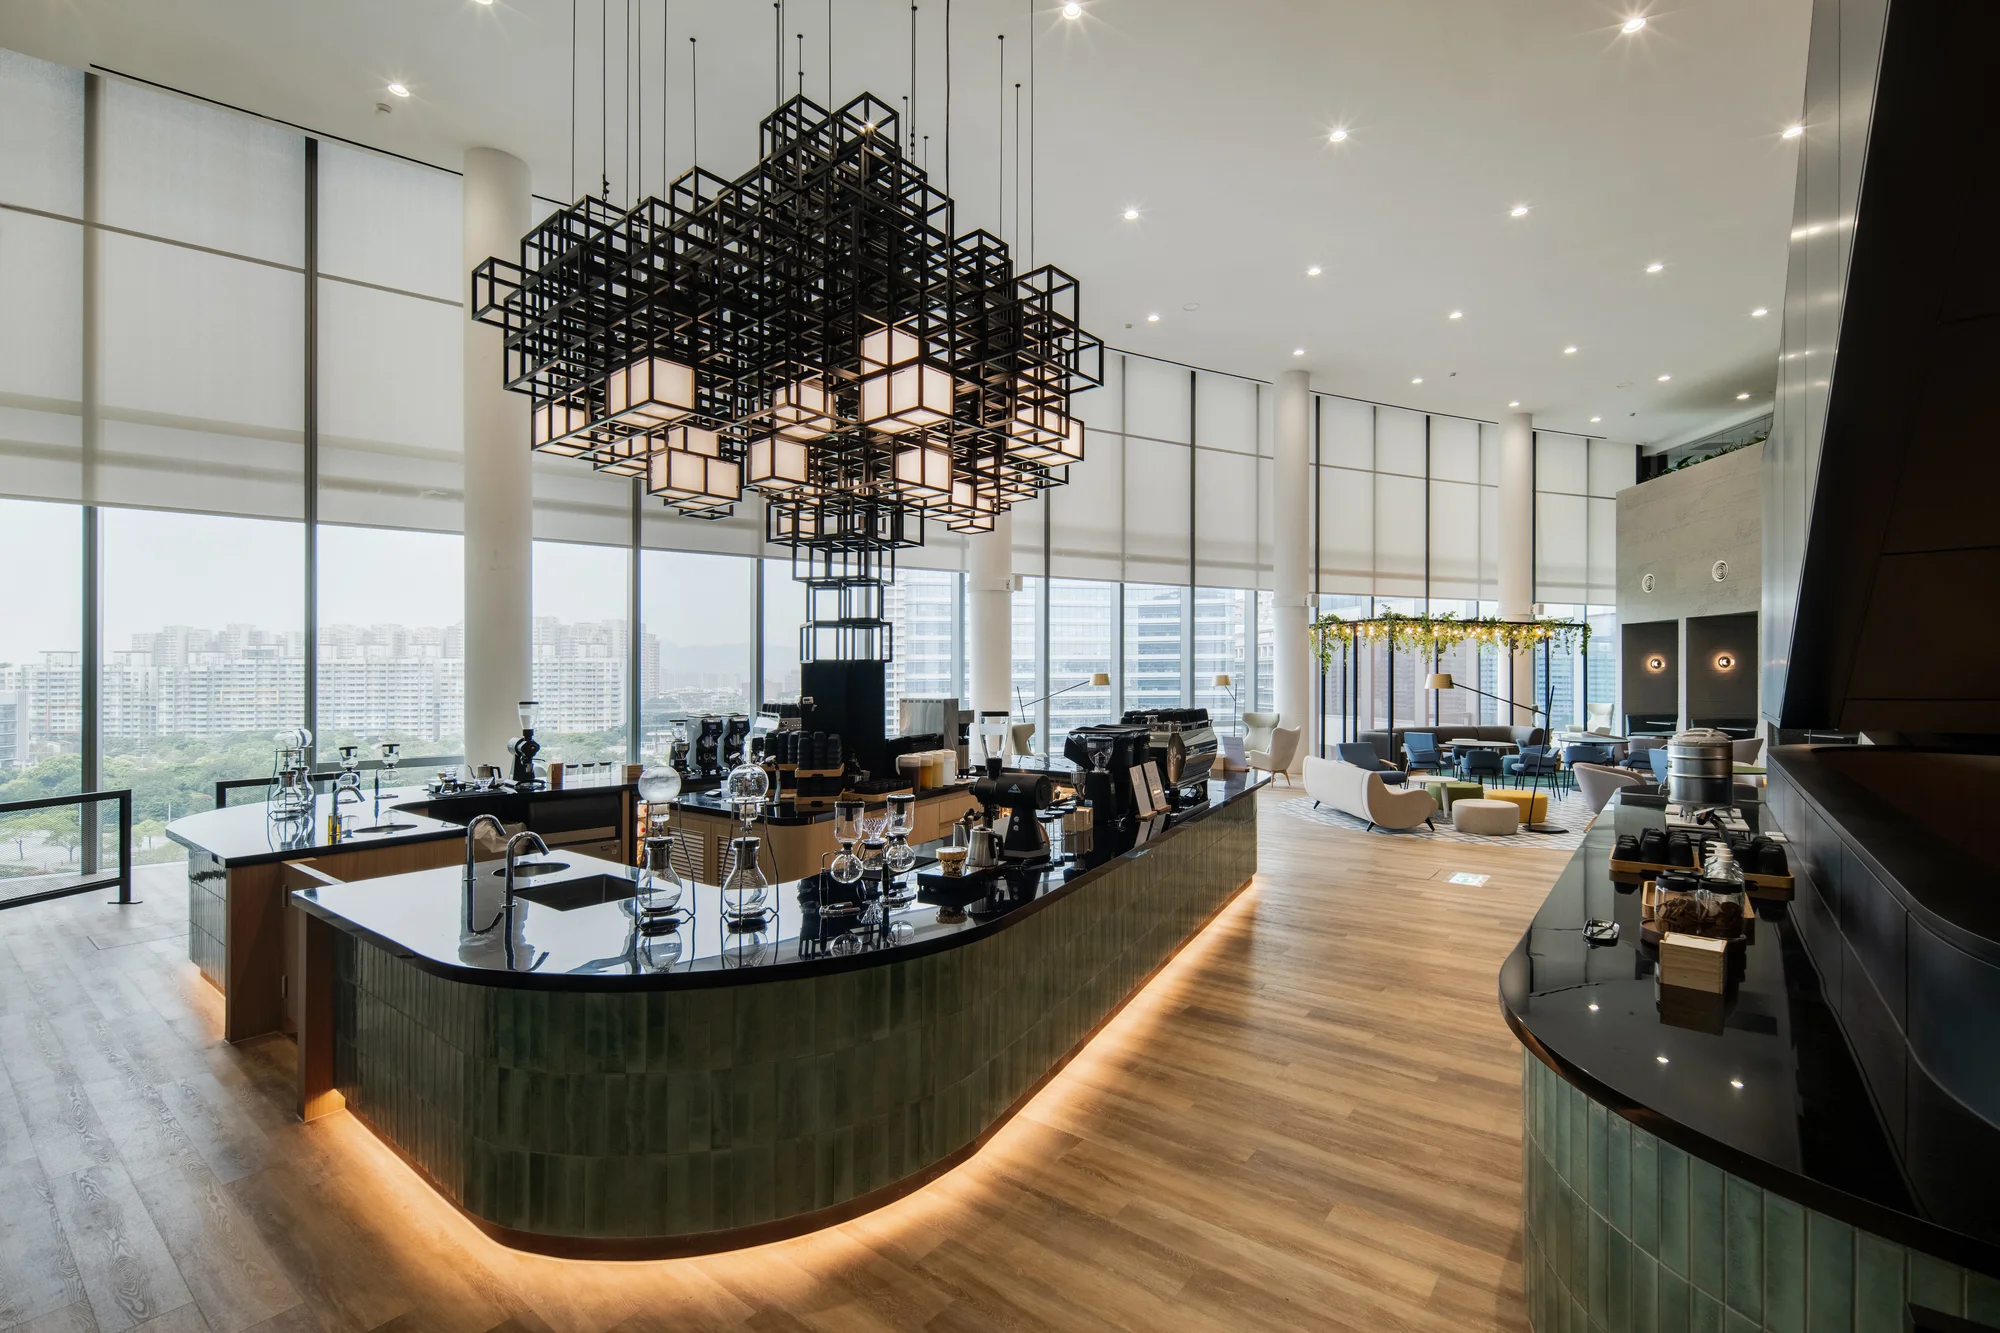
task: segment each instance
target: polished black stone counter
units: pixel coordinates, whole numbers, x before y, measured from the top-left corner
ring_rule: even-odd
[[[1046,866],[1009,870],[982,894],[954,893],[946,904],[921,894],[899,907],[885,907],[882,920],[864,923],[851,916],[821,918],[815,881],[785,881],[771,886],[772,919],[765,930],[745,932],[723,926],[717,886],[689,883],[681,901],[687,923],[666,934],[643,935],[634,899],[648,880],[642,870],[566,853],[534,858],[567,866],[554,873],[518,876],[515,906],[506,907],[502,862],[477,865],[468,916],[463,869],[447,867],[301,891],[294,904],[437,976],[460,982],[549,990],[620,991],[730,984],[753,970],[760,979],[838,972],[955,947],[994,933],[1146,852],[1169,831],[1251,795],[1269,779],[1237,772],[1212,783],[1207,807],[1128,828],[1094,830],[1088,850]],[[903,878],[914,893],[916,875],[937,871],[930,844],[919,847],[920,863]]]
[[[801,808],[791,800],[768,801],[758,816],[759,821],[773,826],[793,827],[830,822],[836,817],[832,808]],[[671,802],[674,809],[734,819],[733,806],[718,788],[700,791],[684,791]],[[902,792],[924,800],[951,795],[968,789],[970,783],[957,783],[947,787],[919,790],[904,788]],[[883,807],[889,792],[862,797],[864,805],[877,809]]]
[[[2000,1134],[1960,1132],[1954,1140],[1958,1184],[1942,1189],[1869,1092],[1862,1067],[1878,1044],[1902,1045],[1902,1035],[1848,1025],[1829,999],[1828,981],[1803,942],[1798,913],[1816,891],[1794,850],[1798,903],[1757,902],[1754,938],[1743,949],[1741,976],[1725,998],[1666,991],[1656,983],[1656,951],[1642,943],[1638,889],[1613,882],[1608,864],[1616,837],[1664,823],[1662,799],[1619,794],[1594,824],[1501,970],[1499,989],[1504,1015],[1526,1046],[1592,1101],[1702,1163],[1842,1222],[1975,1271],[2000,1275]],[[1581,932],[1592,917],[1619,922],[1619,942],[1593,947]],[[1763,806],[1743,807],[1753,827],[1770,822]]]

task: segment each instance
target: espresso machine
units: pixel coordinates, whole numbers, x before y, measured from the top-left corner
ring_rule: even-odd
[[[1193,808],[1207,802],[1207,781],[1219,757],[1219,741],[1204,708],[1130,710],[1121,718],[1122,724],[1147,727],[1149,752],[1158,765],[1169,803],[1178,811]]]
[[[1141,725],[1106,724],[1073,728],[1067,735],[1063,754],[1077,770],[1078,789],[1084,803],[1090,806],[1098,827],[1126,826],[1135,821],[1141,804],[1132,788],[1132,771],[1150,758],[1151,729]]]

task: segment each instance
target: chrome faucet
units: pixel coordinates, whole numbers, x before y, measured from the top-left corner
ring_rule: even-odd
[[[537,833],[525,831],[514,835],[508,841],[506,847],[505,874],[505,909],[511,913],[515,897],[515,884],[517,857],[517,849],[524,843],[530,843],[539,854],[546,856],[549,849]]]
[[[490,813],[481,813],[473,817],[466,825],[466,843],[464,871],[462,927],[467,932],[483,933],[492,928],[492,923],[483,928],[476,928],[473,923],[476,879],[475,859],[476,849],[476,833],[482,822],[489,823],[503,840],[509,836],[505,825],[498,817]]]

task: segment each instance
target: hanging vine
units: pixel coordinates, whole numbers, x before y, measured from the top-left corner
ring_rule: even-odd
[[[1591,630],[1587,623],[1551,620],[1511,621],[1494,618],[1460,618],[1449,613],[1405,615],[1390,611],[1373,618],[1348,620],[1332,615],[1321,617],[1309,627],[1313,648],[1323,668],[1331,668],[1338,651],[1353,645],[1388,644],[1392,649],[1432,657],[1446,649],[1467,643],[1506,649],[1510,654],[1531,651],[1548,644],[1565,652],[1587,646]]]

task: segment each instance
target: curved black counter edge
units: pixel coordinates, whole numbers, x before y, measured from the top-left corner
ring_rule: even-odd
[[[1554,1054],[1522,1026],[1502,997],[1501,1009],[1509,1027],[1530,1055],[1606,1110],[1696,1158],[1769,1191],[1864,1230],[1960,1266],[2000,1278],[2000,1248],[1781,1169],[1755,1155],[1732,1148],[1634,1102]]]
[[[835,1205],[771,1222],[665,1238],[593,1238],[558,1236],[497,1226],[467,1209],[413,1157],[354,1107],[346,1108],[462,1217],[493,1241],[513,1249],[560,1259],[635,1262],[697,1257],[778,1242],[835,1226],[875,1211],[921,1189],[970,1160],[1049,1084],[1131,1001],[1249,887],[1247,878],[1170,953],[1148,972],[1104,1016],[971,1141],[923,1169],[890,1184]]]

